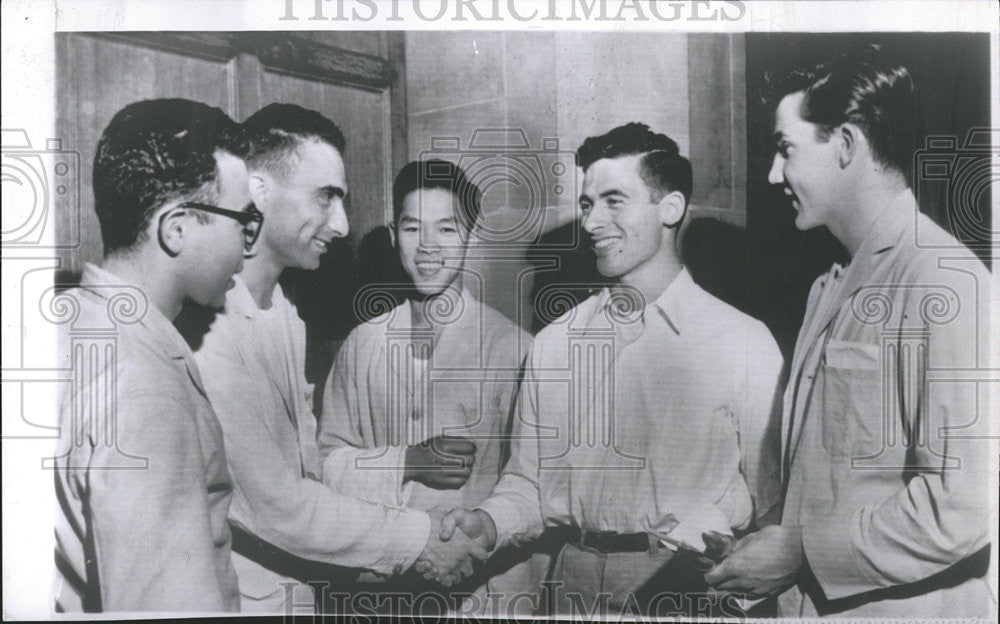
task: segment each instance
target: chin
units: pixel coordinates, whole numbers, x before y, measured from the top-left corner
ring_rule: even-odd
[[[221,310],[224,308],[226,301],[226,294],[224,293],[213,299],[205,306],[214,310]]]
[[[216,311],[220,311],[224,307],[226,299],[224,292],[223,294],[212,297],[189,297],[187,301],[201,307]]]
[[[295,268],[306,270],[315,270],[320,267],[321,263],[319,258],[310,258],[298,263],[298,264]]]
[[[448,288],[448,284],[436,283],[414,283],[415,288],[419,294],[425,297],[429,297],[437,295],[443,292]]]
[[[811,222],[808,218],[801,214],[798,214],[796,217],[794,222],[797,229],[801,231],[807,231],[816,228],[821,224]]]
[[[626,271],[618,267],[614,266],[614,263],[598,259],[596,263],[596,267],[599,273],[604,277],[614,278],[622,275],[628,271]]]

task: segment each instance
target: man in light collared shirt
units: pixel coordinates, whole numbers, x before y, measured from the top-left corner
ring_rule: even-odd
[[[167,99],[132,103],[117,113],[102,133],[93,165],[95,205],[104,245],[102,266],[86,265],[79,288],[57,295],[50,308],[54,314],[71,313],[60,324],[60,347],[65,349],[74,378],[59,401],[59,453],[53,463],[59,511],[56,522],[57,612],[160,611],[238,611],[237,578],[230,557],[231,535],[225,519],[233,496],[221,431],[190,349],[172,324],[186,298],[205,306],[220,307],[262,224],[249,199],[240,127],[219,109],[187,100]]]
[[[247,119],[243,125],[249,144],[247,159],[250,195],[268,221],[254,255],[249,258],[224,311],[206,318],[196,309],[185,320],[185,331],[197,346],[195,354],[222,425],[236,492],[229,517],[234,529],[233,558],[239,578],[243,611],[274,613],[312,613],[314,596],[310,581],[324,582],[329,571],[319,571],[315,563],[365,569],[391,576],[409,568],[430,544],[439,544],[436,528],[443,513],[384,505],[344,495],[321,483],[321,470],[315,437],[316,421],[311,408],[312,388],[305,379],[305,326],[277,282],[285,268],[316,269],[330,241],[347,235],[349,227],[343,204],[348,191],[343,157],[345,141],[339,128],[320,113],[290,104],[270,104]],[[465,560],[465,552],[454,546],[453,550]],[[343,605],[325,605],[337,610]]]
[[[672,140],[634,122],[587,140],[577,153],[585,174],[582,194],[583,226],[592,241],[599,271],[616,282],[563,315],[536,336],[521,389],[513,434],[512,456],[491,496],[471,512],[456,510],[445,519],[444,538],[456,525],[491,548],[538,535],[546,525],[567,525],[576,535],[564,546],[553,569],[554,606],[558,615],[599,615],[611,610],[667,615],[696,615],[708,607],[705,594],[686,596],[683,590],[699,591],[697,572],[679,566],[674,553],[660,544],[661,538],[696,546],[703,531],[745,529],[773,512],[778,502],[777,397],[782,358],[766,326],[708,294],[694,283],[676,252],[676,234],[684,219],[691,190],[691,167]]]
[[[793,356],[782,425],[783,475],[787,488],[781,522],[741,541],[707,579],[722,589],[761,595],[778,595],[779,616],[996,618],[995,570],[990,574],[989,526],[995,526],[996,449],[985,389],[966,375],[988,365],[990,277],[977,257],[919,211],[908,178],[915,147],[916,102],[910,73],[873,46],[788,78],[775,114],[776,152],[768,179],[790,196],[799,230],[826,226],[851,257],[847,267],[836,265],[814,282]]]
[[[519,372],[530,343],[529,335],[500,313],[478,300],[463,284],[466,247],[480,212],[481,192],[458,165],[442,160],[412,161],[394,178],[392,238],[411,283],[403,285],[404,303],[354,329],[339,352],[326,391],[318,438],[323,462],[323,481],[340,491],[367,499],[422,510],[474,506],[487,496],[499,478],[502,440],[510,421]],[[504,574],[490,582],[492,593],[536,590],[545,564],[540,555],[533,566],[512,564],[529,555],[512,550],[455,588],[445,600],[453,611],[461,606],[461,595],[476,594],[465,606],[472,611],[486,608],[486,582],[492,574]],[[413,573],[390,583],[371,586],[376,591],[394,591],[413,598],[425,591],[442,591]],[[399,605],[399,609],[419,608],[419,604]]]

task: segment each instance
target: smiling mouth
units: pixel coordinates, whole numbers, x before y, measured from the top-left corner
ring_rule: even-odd
[[[799,204],[797,196],[788,186],[785,186],[783,190],[784,194],[788,197],[791,202],[793,206],[797,208]]]
[[[423,260],[415,262],[416,270],[423,276],[433,275],[443,268],[444,264],[444,260]]]
[[[596,253],[601,254],[606,252],[621,239],[616,236],[612,236],[595,240],[592,245],[592,248]]]
[[[325,240],[314,237],[312,240],[312,244],[320,250],[325,252],[327,249],[330,241]]]

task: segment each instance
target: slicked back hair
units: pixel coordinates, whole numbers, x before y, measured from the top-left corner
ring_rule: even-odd
[[[802,119],[817,125],[817,139],[827,141],[835,128],[845,123],[856,125],[865,135],[873,157],[877,162],[902,174],[909,185],[913,157],[917,141],[917,108],[914,84],[907,68],[890,60],[879,45],[873,44],[846,53],[838,58],[810,69],[794,71],[774,86],[771,98],[775,106],[783,97],[800,92],[804,94],[799,111]]]
[[[219,149],[243,158],[246,145],[240,126],[219,109],[197,102],[178,98],[140,101],[127,105],[114,116],[102,133],[94,156],[93,175],[94,203],[101,230],[105,255],[128,251],[146,239],[145,231],[153,214],[166,203],[179,199],[215,203],[219,192],[218,169],[214,154]],[[195,211],[201,221],[212,220],[210,215]]]

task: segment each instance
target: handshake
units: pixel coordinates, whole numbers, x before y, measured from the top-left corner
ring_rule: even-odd
[[[434,507],[428,513],[431,519],[430,535],[423,551],[412,568],[427,580],[436,582],[446,587],[456,584],[473,573],[473,560],[485,562],[496,542],[496,529],[491,517],[484,511],[457,508],[447,512],[441,507]]]
[[[426,545],[413,568],[427,580],[438,582],[446,588],[473,574],[473,560],[485,562],[496,541],[496,531],[492,519],[484,512],[458,508],[447,512],[443,507],[436,507],[428,511],[431,521],[431,528]],[[406,451],[404,481],[416,481],[435,489],[456,489],[462,487],[471,474],[476,448],[473,442],[464,438],[441,435],[409,447]]]

